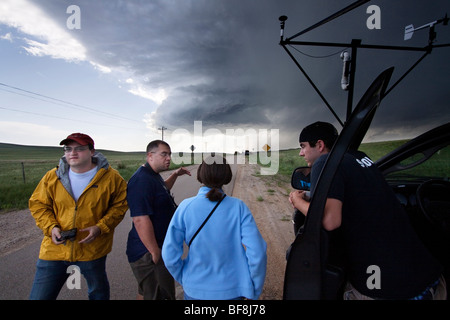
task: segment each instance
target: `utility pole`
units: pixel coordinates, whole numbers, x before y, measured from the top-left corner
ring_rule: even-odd
[[[157,129],[162,131],[162,139],[160,140],[164,141],[164,130],[167,130],[167,128],[163,126],[160,128]]]

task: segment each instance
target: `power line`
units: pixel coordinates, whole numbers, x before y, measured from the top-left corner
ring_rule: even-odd
[[[32,96],[4,89],[0,89],[1,90],[11,93],[24,96],[30,98],[52,103],[65,107],[70,107],[85,111],[92,112],[111,118],[125,120],[135,122],[140,122],[140,121],[133,119],[128,118],[110,113],[96,110],[96,109],[77,104],[67,101],[55,98],[45,95],[31,91],[20,88],[6,84],[0,82],[0,86],[2,86],[19,91],[29,94],[34,95]],[[43,98],[48,99],[52,101],[41,99]]]
[[[39,113],[14,109],[13,108],[1,107],[0,105],[0,109],[5,110],[22,113],[40,116],[47,117],[64,120],[73,121],[78,123],[82,122],[84,123],[93,124],[97,126],[104,126],[113,127],[130,130],[133,129],[137,129],[135,128],[125,127],[113,125],[111,125],[99,122],[92,122],[84,120],[78,120],[54,115],[50,115]]]

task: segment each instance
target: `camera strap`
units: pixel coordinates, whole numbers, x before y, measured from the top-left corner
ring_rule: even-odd
[[[209,219],[212,215],[216,209],[222,201],[226,196],[226,194],[224,194],[224,195],[217,203],[207,217],[202,224],[198,229],[194,235],[189,242],[188,246],[190,247],[192,242],[197,235]]]

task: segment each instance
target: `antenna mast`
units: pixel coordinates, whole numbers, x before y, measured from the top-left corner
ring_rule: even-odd
[[[450,43],[439,45],[433,45],[436,35],[434,28],[436,24],[442,23],[444,25],[448,25],[449,19],[447,15],[443,18],[422,26],[415,29],[413,25],[408,25],[405,29],[404,41],[410,39],[414,32],[428,27],[430,28],[428,45],[424,47],[392,46],[362,44],[361,39],[353,39],[351,43],[312,42],[310,41],[294,41],[293,39],[298,37],[331,21],[353,10],[370,1],[371,0],[359,0],[328,17],[288,38],[284,39],[284,28],[288,17],[284,15],[279,17],[281,30],[280,35],[280,44],[294,62],[341,125],[344,126],[344,124],[323,95],[297,60],[292,54],[287,47],[295,45],[317,46],[334,47],[351,48],[351,53],[348,57],[343,53],[342,58],[344,62],[343,79],[342,77],[341,85],[344,90],[348,91],[346,120],[348,120],[352,112],[353,96],[355,80],[357,52],[359,48],[366,49],[400,50],[407,51],[424,52],[423,56],[414,64],[385,92],[384,97],[395,87],[431,52],[433,48],[444,47],[449,47]]]

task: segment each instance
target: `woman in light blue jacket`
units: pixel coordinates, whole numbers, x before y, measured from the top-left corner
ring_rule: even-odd
[[[267,257],[266,253],[267,245],[260,233],[249,209],[242,200],[223,194],[222,185],[230,183],[232,175],[230,167],[223,158],[217,156],[203,161],[197,171],[197,178],[203,185],[196,196],[182,201],[175,213],[168,228],[162,250],[162,255],[165,265],[176,281],[182,285],[186,299],[193,299],[218,300],[247,298],[252,299],[258,299],[262,291],[265,278]],[[189,243],[199,228],[221,198],[221,202],[191,243],[187,257],[182,260],[183,250],[183,243]]]

